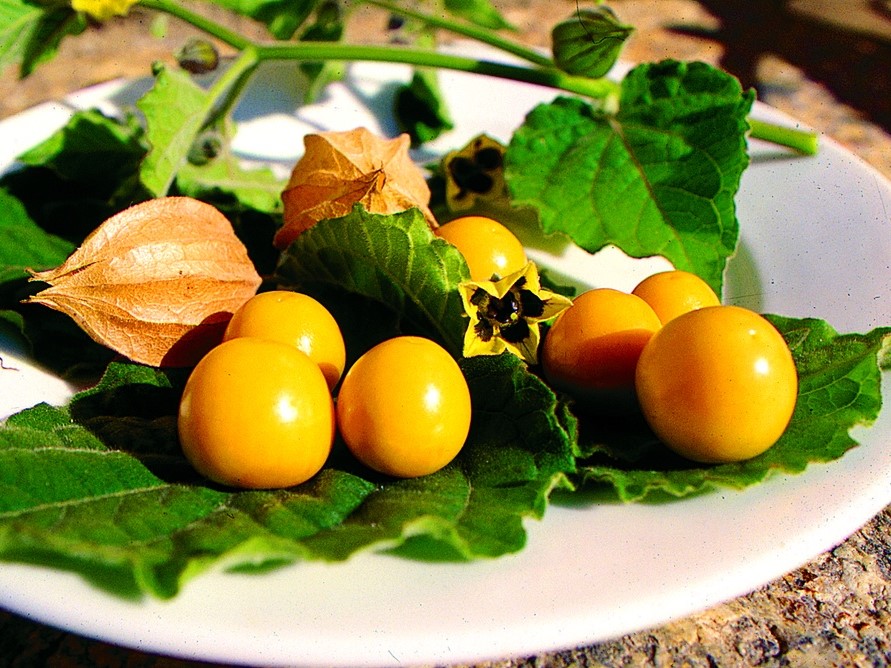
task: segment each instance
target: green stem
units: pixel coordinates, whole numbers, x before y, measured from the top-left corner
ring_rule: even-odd
[[[366,3],[394,14],[419,21],[427,25],[454,33],[494,47],[504,52],[509,53],[541,67],[551,68],[555,65],[552,60],[533,49],[501,37],[492,30],[478,27],[471,24],[458,23],[435,15],[420,12],[383,0],[362,0]]]
[[[140,179],[147,189],[157,197],[167,193],[176,178],[178,170],[186,163],[189,150],[194,140],[202,130],[213,124],[231,108],[242,88],[244,83],[259,63],[255,48],[250,46],[243,51],[210,87],[202,98],[200,103],[187,118],[180,118],[179,137],[168,146],[157,148],[153,147],[148,156],[140,165]],[[162,158],[154,158],[156,150],[160,150]],[[152,127],[150,119],[147,132],[151,133]]]
[[[570,75],[556,69],[532,68],[526,66],[506,64],[443,53],[438,51],[399,46],[358,45],[322,42],[300,42],[283,44],[275,43],[256,46],[260,60],[285,60],[324,61],[328,60],[385,62],[452,70],[490,76],[549,87],[597,99],[607,98],[616,94],[620,86],[615,82],[604,79],[592,79]]]
[[[140,0],[140,6],[146,8],[166,13],[184,21],[199,29],[203,32],[238,50],[242,50],[254,44],[251,40],[200,14],[191,11],[175,0]]]
[[[172,15],[198,28],[209,35],[240,51],[251,50],[250,64],[242,72],[233,72],[231,76],[243,77],[262,60],[323,61],[327,60],[401,63],[415,66],[447,69],[485,75],[544,86],[600,100],[615,101],[620,85],[607,79],[592,79],[569,75],[553,67],[551,61],[528,49],[476,28],[405,9],[384,0],[364,0],[369,4],[427,22],[432,25],[465,35],[536,63],[539,67],[512,65],[405,47],[316,42],[299,42],[258,44],[208,18],[187,9],[174,0],[141,0],[141,6]],[[751,137],[771,142],[811,156],[817,152],[817,138],[815,134],[749,118]],[[226,77],[228,86],[237,79]],[[215,86],[225,84],[222,78]]]
[[[233,107],[239,98],[252,74],[261,61],[256,46],[250,45],[243,49],[229,67],[225,68],[221,75],[208,90],[209,98],[214,106],[209,112],[204,127],[211,125],[227,114],[229,109]]]
[[[749,117],[748,121],[750,128],[750,137],[766,141],[793,149],[805,155],[815,155],[818,151],[818,136],[812,132],[769,123]]]
[[[435,51],[396,46],[355,45],[332,42],[290,42],[256,43],[206,17],[191,11],[173,0],[141,0],[141,6],[170,14],[198,28],[207,34],[239,50],[255,47],[259,60],[287,60],[320,61],[328,60],[389,62],[456,70],[504,78],[541,85],[595,98],[609,97],[619,89],[616,83],[605,80],[595,80],[569,75],[554,68],[550,60],[534,52],[480,30],[393,6],[392,9],[422,20],[431,20],[437,25],[485,42],[527,59],[536,58],[548,68],[531,68],[524,66],[502,64],[446,54]],[[383,0],[368,0],[370,4],[389,9],[391,5]]]

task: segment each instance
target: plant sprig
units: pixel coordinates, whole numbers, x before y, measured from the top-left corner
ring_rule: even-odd
[[[444,17],[419,11],[386,0],[363,0],[366,4],[475,41],[528,61],[530,65],[509,64],[448,54],[433,50],[396,46],[315,42],[262,43],[249,39],[202,15],[198,14],[171,0],[141,0],[141,5],[177,17],[234,48],[243,51],[251,49],[257,62],[282,60],[301,61],[322,61],[326,60],[387,62],[473,73],[540,85],[598,100],[607,101],[618,94],[618,83],[605,77],[590,78],[568,74],[557,67],[553,59],[518,42],[505,38],[494,31]],[[810,156],[817,151],[816,135],[810,131],[781,126],[756,119],[750,119],[750,136],[777,144]]]
[[[208,94],[201,124],[193,121],[190,127],[194,135],[228,115],[237,103],[240,91],[261,63],[271,61],[291,61],[305,63],[367,61],[407,64],[418,68],[454,70],[544,86],[592,100],[605,109],[616,108],[620,87],[613,79],[571,73],[557,65],[562,61],[531,48],[493,29],[507,25],[487,3],[445,3],[439,13],[426,12],[399,0],[365,0],[352,6],[364,4],[400,17],[428,30],[443,30],[481,43],[526,62],[512,63],[454,55],[434,49],[403,45],[353,44],[337,41],[316,41],[315,37],[295,35],[312,12],[337,11],[318,1],[291,6],[270,0],[244,7],[226,0],[213,0],[215,4],[235,13],[246,14],[265,23],[276,40],[252,39],[214,19],[172,0],[139,0],[139,6],[175,17],[239,52],[233,67],[238,71],[223,76]],[[18,59],[24,75],[53,54],[54,47],[66,34],[57,32],[48,43],[45,32],[51,23],[59,25],[60,10],[70,13],[68,35],[83,31],[83,13],[70,8],[43,10],[23,0],[13,0],[10,30],[18,23],[33,28],[25,40],[0,37],[0,66]],[[749,136],[777,144],[804,154],[814,154],[817,149],[816,135],[811,132],[750,119]],[[74,6],[105,20],[117,7],[133,4],[98,0],[91,2],[74,2]],[[593,38],[587,25],[582,38],[567,48],[584,51]],[[584,20],[592,11],[568,19],[563,25]],[[169,187],[173,175],[168,175],[157,185]],[[598,55],[597,71],[602,70],[604,63]],[[619,40],[611,55],[618,56]],[[626,33],[630,33],[630,26],[621,26]]]
[[[614,81],[569,75],[556,67],[551,59],[518,43],[503,38],[489,31],[440,17],[401,7],[394,3],[369,0],[365,3],[480,42],[529,61],[533,66],[509,64],[474,58],[453,55],[430,49],[419,49],[398,45],[378,45],[299,41],[261,42],[249,39],[206,17],[170,0],[141,0],[141,5],[176,17],[200,29],[209,35],[240,51],[252,50],[257,63],[268,61],[323,61],[327,60],[385,62],[466,72],[546,86],[596,99],[602,99],[617,93],[618,87]]]

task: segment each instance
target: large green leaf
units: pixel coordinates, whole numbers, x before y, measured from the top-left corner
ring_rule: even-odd
[[[736,79],[705,64],[670,62],[636,67],[623,81],[619,110],[614,115],[576,99],[561,98],[533,110],[511,141],[505,157],[505,174],[515,204],[537,209],[544,232],[562,232],[591,253],[613,243],[633,257],[663,255],[678,268],[695,272],[720,291],[726,260],[735,252],[738,234],[734,200],[742,172],[748,163],[744,133],[753,95],[743,93]]]
[[[62,263],[74,247],[63,239],[46,232],[34,223],[19,200],[4,190],[0,188],[0,284],[27,276],[26,269],[40,270],[50,268]]]
[[[300,236],[284,253],[277,273],[284,282],[311,292],[319,287],[335,288],[373,301],[382,310],[395,314],[401,330],[425,335],[437,341],[457,357],[463,347],[463,335],[467,324],[457,287],[460,282],[468,279],[466,263],[455,247],[434,236],[420,211],[415,209],[392,215],[372,214],[357,206],[352,213],[342,218],[322,221]]]
[[[339,444],[326,469],[304,485],[277,491],[234,491],[204,484],[189,467],[176,442],[175,411],[183,378],[136,365],[112,364],[99,387],[76,396],[68,408],[41,405],[10,418],[0,429],[0,556],[6,559],[41,563],[78,570],[97,584],[120,594],[150,593],[162,597],[174,595],[188,578],[217,562],[239,568],[279,564],[299,559],[343,560],[362,548],[394,549],[401,554],[442,559],[466,559],[495,556],[520,549],[526,541],[522,518],[542,516],[548,493],[572,471],[571,421],[555,419],[556,397],[513,356],[468,361],[463,367],[473,396],[474,420],[469,443],[457,460],[438,473],[416,480],[385,479],[360,467]]]
[[[143,130],[134,117],[114,119],[94,109],[75,112],[65,126],[40,143],[18,156],[18,161],[30,167],[45,167],[64,180],[88,187],[93,190],[111,194],[120,186],[133,180],[140,160],[144,157],[147,150]]]
[[[108,363],[109,351],[92,342],[70,318],[50,309],[20,304],[21,300],[38,290],[38,284],[26,284],[24,268],[47,269],[58,265],[105,219],[129,205],[147,197],[137,178],[139,164],[146,150],[142,141],[143,131],[133,118],[113,119],[94,110],[74,113],[67,124],[45,140],[18,157],[18,165],[0,177],[0,263],[0,326],[17,338],[23,337],[30,353],[39,364],[61,375],[80,378],[85,374],[92,379]]]
[[[146,197],[136,178],[140,161],[145,153],[141,129],[132,118],[120,120],[110,118],[97,111],[75,112],[67,124],[42,142],[19,156],[17,167],[0,177],[0,189],[6,193],[3,197],[15,197],[20,203],[11,203],[0,212],[0,226],[10,243],[3,243],[2,263],[7,268],[16,268],[10,276],[22,275],[21,269],[26,266],[34,269],[55,267],[101,222],[123,208]],[[26,216],[31,222],[26,224],[22,216]]]

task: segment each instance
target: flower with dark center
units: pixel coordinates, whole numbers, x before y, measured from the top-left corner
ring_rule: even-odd
[[[470,320],[464,339],[464,356],[496,355],[508,350],[530,364],[537,364],[537,351],[540,338],[539,323],[554,318],[572,303],[568,298],[541,288],[537,267],[529,261],[521,270],[496,281],[468,281],[460,284],[459,288],[466,312]]]

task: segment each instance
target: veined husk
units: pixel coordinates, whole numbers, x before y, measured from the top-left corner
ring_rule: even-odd
[[[422,170],[409,157],[410,137],[405,133],[393,139],[380,138],[363,127],[348,131],[334,131],[307,135],[304,139],[305,153],[296,164],[282,196],[284,208],[284,225],[275,236],[275,246],[281,249],[287,247],[297,236],[320,220],[341,217],[348,214],[358,202],[370,213],[390,214],[416,207],[420,209],[433,229],[438,225],[429,207],[431,194]]]
[[[211,347],[217,343],[232,313],[257,292],[261,279],[227,218],[211,205],[186,197],[167,197],[144,202],[119,213],[102,223],[60,267],[31,274],[33,279],[51,285],[26,301],[42,304],[69,315],[94,340],[136,362],[154,366],[187,366],[195,363]]]

